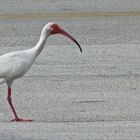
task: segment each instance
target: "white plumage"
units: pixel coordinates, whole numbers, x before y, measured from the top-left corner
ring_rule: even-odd
[[[26,51],[15,51],[17,52],[8,53],[4,55],[0,56],[0,79],[1,77],[0,81],[2,79],[6,82],[12,82],[13,80],[22,76],[26,73],[32,64],[33,62],[33,57],[30,52]]]
[[[19,118],[13,106],[11,98],[11,87],[14,80],[18,78],[23,76],[29,69],[32,65],[34,61],[40,53],[44,47],[45,45],[45,43],[48,37],[53,34],[58,34],[58,33],[66,36],[75,42],[78,46],[81,52],[82,52],[82,50],[80,46],[76,40],[69,34],[66,32],[56,24],[54,23],[47,23],[42,30],[39,41],[38,42],[36,46],[29,50],[17,51],[5,54],[1,56],[0,57],[0,84],[5,83],[7,83],[8,89],[8,94],[7,99],[14,115],[15,119],[11,121],[17,121],[21,122],[26,121],[33,121],[29,119],[23,119]]]

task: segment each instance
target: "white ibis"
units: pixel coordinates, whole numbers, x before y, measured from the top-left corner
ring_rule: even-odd
[[[47,23],[42,30],[39,41],[38,42],[32,49],[20,51],[17,51],[5,54],[1,56],[0,57],[0,84],[5,83],[7,84],[8,88],[8,92],[7,99],[13,113],[15,118],[11,121],[24,122],[33,121],[30,119],[23,119],[19,117],[18,116],[16,112],[12,103],[11,92],[11,87],[14,80],[23,76],[29,69],[32,65],[35,60],[42,50],[44,48],[45,44],[46,41],[49,36],[55,34],[61,34],[67,37],[73,41],[77,44],[81,52],[82,52],[82,49],[76,39],[74,38],[55,23]]]

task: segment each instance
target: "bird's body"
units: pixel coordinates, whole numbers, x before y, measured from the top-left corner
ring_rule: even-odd
[[[0,56],[0,78],[1,78],[6,80],[0,80],[0,81],[4,81],[8,84],[12,84],[10,83],[13,82],[13,80],[18,78],[24,75],[29,69],[32,65],[34,61],[37,57],[45,45],[46,40],[48,36],[47,34],[46,36],[44,29],[41,34],[40,38],[36,46],[31,49],[27,50],[17,51],[8,53]]]
[[[10,82],[10,81],[12,82],[13,80],[18,78],[24,75],[29,69],[34,61],[34,58],[30,51],[24,50],[26,51],[19,51],[8,53],[4,55],[0,56],[0,81],[1,79],[1,78],[6,80],[4,81],[6,82]]]
[[[57,34],[59,33],[66,36],[75,42],[78,46],[81,52],[82,50],[80,46],[76,40],[70,35],[62,29],[56,24],[52,23],[48,23],[50,24],[45,25],[41,33],[40,38],[37,44],[32,49],[20,51],[17,51],[5,54],[0,56],[0,84],[5,83],[7,83],[8,89],[8,94],[7,99],[9,103],[15,117],[16,118],[12,121],[21,121],[19,122],[26,121],[30,121],[32,120],[21,119],[18,117],[16,112],[13,106],[11,98],[11,87],[14,80],[21,77],[29,70],[33,63],[44,47],[47,39],[51,34]]]

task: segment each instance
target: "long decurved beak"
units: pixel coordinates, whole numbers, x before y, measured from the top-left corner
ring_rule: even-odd
[[[62,29],[61,30],[59,33],[67,37],[72,40],[72,41],[76,43],[80,50],[80,52],[82,52],[82,48],[81,47],[75,38],[73,37],[65,31]]]

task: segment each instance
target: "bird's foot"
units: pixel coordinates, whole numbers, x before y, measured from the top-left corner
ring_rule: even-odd
[[[34,120],[30,119],[26,119],[16,118],[10,121],[15,122],[32,122]]]

